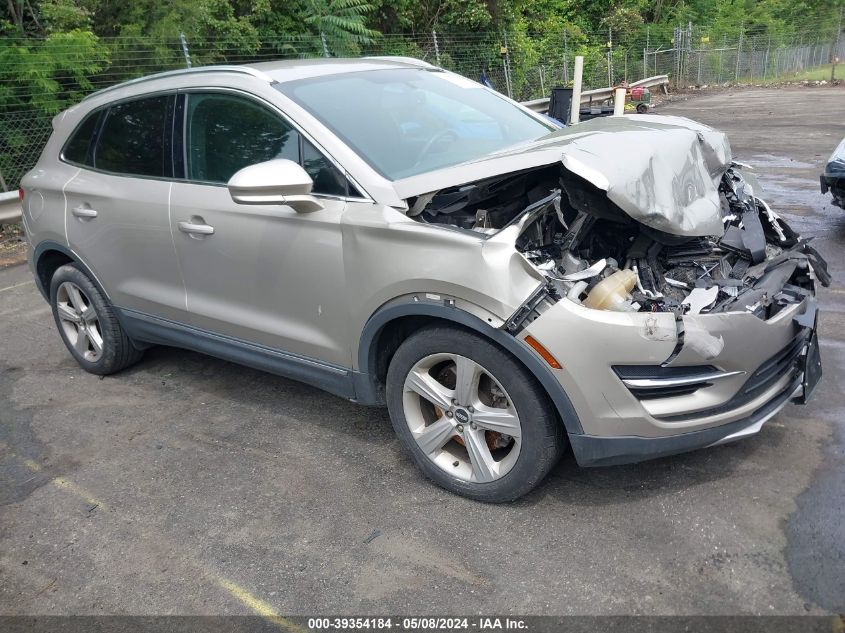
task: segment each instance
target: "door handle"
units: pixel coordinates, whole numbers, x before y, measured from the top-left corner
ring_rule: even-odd
[[[90,219],[97,217],[98,213],[96,210],[89,207],[80,206],[72,209],[71,211],[74,216],[78,218]]]
[[[196,235],[210,235],[214,234],[214,227],[206,224],[201,224],[184,221],[179,221],[178,226],[179,230],[185,233]]]

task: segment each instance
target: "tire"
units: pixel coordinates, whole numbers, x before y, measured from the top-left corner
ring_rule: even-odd
[[[122,328],[111,306],[89,277],[75,265],[67,264],[57,269],[51,279],[50,288],[50,303],[57,328],[67,348],[83,369],[97,375],[110,375],[128,367],[139,361],[143,353],[134,346]]]
[[[444,326],[432,326],[416,332],[399,346],[388,367],[386,390],[388,409],[396,433],[420,470],[438,485],[454,493],[480,501],[498,503],[515,500],[536,487],[556,464],[565,446],[562,426],[547,395],[524,366],[489,340],[466,330]]]
[[[636,109],[637,113],[644,114],[648,112],[648,106],[645,104],[641,103],[636,106]]]

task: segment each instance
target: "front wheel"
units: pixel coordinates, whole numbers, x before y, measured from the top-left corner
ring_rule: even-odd
[[[518,498],[533,489],[557,462],[563,447],[563,432],[548,397],[531,375],[518,361],[486,339],[464,330],[437,326],[418,331],[402,343],[391,361],[387,377],[387,402],[394,429],[420,469],[439,485],[460,495],[487,502],[504,502]]]

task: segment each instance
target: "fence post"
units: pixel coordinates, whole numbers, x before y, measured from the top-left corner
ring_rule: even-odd
[[[564,86],[568,85],[569,81],[568,72],[568,35],[565,29],[563,34],[564,40],[563,76]]]
[[[647,25],[646,41],[646,45],[643,51],[643,71],[642,78],[644,79],[648,77],[648,64],[647,60],[648,50],[650,46],[650,27],[651,26]]]
[[[767,75],[769,59],[771,44],[771,35],[769,33],[767,46],[764,59],[763,74],[764,81]]]
[[[180,32],[180,39],[182,50],[187,68],[191,68],[192,65],[187,42],[184,32]]]
[[[0,170],[0,191],[1,189],[3,193],[8,191],[8,187],[6,183],[5,179],[3,175],[2,170]]]
[[[573,79],[573,88],[570,107],[570,116],[569,121],[570,125],[579,123],[580,111],[581,94],[583,71],[583,64],[584,60],[583,56],[576,56],[575,59]]]
[[[689,79],[690,65],[692,50],[692,22],[689,20],[686,38],[686,48],[687,52],[686,57],[686,65],[685,80],[688,85],[689,83]]]
[[[437,66],[441,66],[441,61],[439,48],[436,30],[432,30],[432,35],[435,52],[435,57]]]
[[[329,51],[324,33],[320,32],[321,45],[322,45],[323,52],[323,56],[326,58],[330,57]]]
[[[742,52],[742,48],[744,31],[744,23],[741,23],[738,43],[736,56],[735,79],[735,83],[738,83],[738,80],[740,68],[740,60]]]
[[[513,98],[512,91],[512,87],[510,69],[509,48],[508,46],[507,33],[503,32],[504,47],[503,66],[505,77],[507,93],[509,98]]]
[[[835,74],[836,64],[838,60],[841,35],[842,29],[843,7],[840,5],[837,30],[835,39],[830,57],[831,59],[831,82],[835,81]]]
[[[613,47],[612,34],[612,30],[609,26],[608,31],[607,56],[608,70],[608,86],[611,87],[613,86],[613,64],[612,53]]]
[[[680,28],[674,28],[672,41],[673,45],[674,63],[674,83],[676,88],[680,86],[679,69],[680,69],[679,62]]]
[[[754,69],[754,38],[750,38],[750,62],[749,66],[750,70],[750,81],[753,85]]]

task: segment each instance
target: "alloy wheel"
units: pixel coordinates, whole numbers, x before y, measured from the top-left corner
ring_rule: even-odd
[[[103,339],[99,319],[93,304],[90,299],[79,286],[70,281],[65,281],[59,287],[56,295],[57,311],[59,319],[69,345],[83,358],[89,362],[97,362],[103,354]]]
[[[467,357],[449,353],[439,353],[424,357],[412,367],[404,382],[403,401],[404,415],[414,440],[425,455],[445,472],[462,480],[477,483],[488,483],[501,478],[512,469],[518,458],[521,445],[522,427],[512,401],[503,387],[489,370]]]

